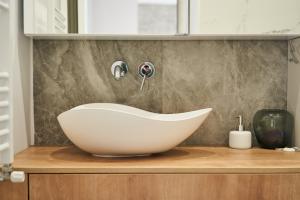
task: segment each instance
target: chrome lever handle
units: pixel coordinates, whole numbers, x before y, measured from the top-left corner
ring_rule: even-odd
[[[145,62],[141,64],[138,68],[138,73],[141,78],[142,78],[142,82],[140,87],[140,91],[142,91],[145,83],[146,78],[150,78],[154,76],[155,72],[155,68],[153,64],[149,62]]]
[[[140,91],[144,90],[143,89],[144,83],[147,76],[145,74],[142,80],[142,82],[140,87]]]

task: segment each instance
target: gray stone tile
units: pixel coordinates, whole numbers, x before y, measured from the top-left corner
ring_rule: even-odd
[[[70,143],[61,130],[55,117],[64,111],[81,104],[96,102],[112,102],[124,104],[155,112],[172,113],[189,111],[204,108],[211,107],[215,110],[195,134],[185,141],[184,145],[227,145],[228,132],[236,126],[235,116],[241,114],[245,117],[246,127],[250,129],[252,118],[256,110],[263,108],[286,108],[287,66],[287,42],[281,41],[57,41],[35,40],[34,45],[34,81],[35,145],[64,145]],[[137,66],[144,61],[152,61],[158,69],[154,78],[146,82],[144,92],[138,92],[141,80],[137,75]],[[114,60],[124,60],[128,62],[130,69],[126,77],[120,81],[114,81],[110,71],[110,67]]]
[[[132,41],[34,41],[34,100],[35,104],[34,108],[35,120],[35,144],[40,145],[62,145],[70,143],[63,133],[56,119],[57,116],[64,111],[76,106],[83,104],[97,102],[112,102],[130,105],[146,110],[157,112],[162,112],[161,93],[162,67],[161,50],[161,42],[146,41],[142,42]],[[157,67],[157,75],[151,80],[147,81],[143,93],[139,92],[141,80],[137,75],[137,66],[144,61],[152,61]],[[110,68],[113,62],[120,59],[127,61],[130,67],[129,72],[125,78],[119,81],[114,80],[111,73]]]
[[[184,144],[191,145],[226,145],[228,140],[228,135],[229,131],[235,128],[237,123],[235,117],[241,114],[244,116],[246,127],[251,129],[251,123],[253,116],[257,110],[264,108],[286,108],[287,66],[287,49],[286,42],[264,41],[257,42],[253,41],[249,42],[245,41],[176,41],[172,42],[165,42],[163,46],[164,57],[163,84],[163,112],[168,113],[179,112],[183,112],[210,107],[214,109],[212,113],[196,133],[191,136]]]

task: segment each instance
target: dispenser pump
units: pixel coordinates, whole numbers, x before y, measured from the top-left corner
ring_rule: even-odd
[[[240,115],[237,117],[239,120],[238,130],[232,131],[230,131],[229,136],[229,145],[231,148],[240,149],[247,149],[251,148],[252,144],[252,139],[251,132],[249,131],[244,131],[243,123],[243,119],[241,115]]]
[[[239,120],[239,131],[243,131],[244,130],[243,127],[242,120],[242,116],[240,115],[238,116]]]

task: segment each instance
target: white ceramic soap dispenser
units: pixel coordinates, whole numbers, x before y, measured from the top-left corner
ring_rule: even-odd
[[[247,149],[251,148],[252,144],[252,140],[251,133],[250,131],[244,131],[243,128],[242,120],[242,116],[241,115],[237,118],[239,118],[239,130],[237,131],[230,131],[229,138],[229,145],[231,148],[240,149]]]

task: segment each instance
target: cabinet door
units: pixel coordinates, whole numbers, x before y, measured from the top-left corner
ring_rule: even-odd
[[[26,176],[25,182],[21,183],[13,183],[9,181],[0,182],[0,200],[28,200],[28,180]]]
[[[266,34],[300,34],[300,0],[249,0],[245,1],[239,0],[228,0],[224,1],[220,0],[191,0],[190,20],[191,34]]]
[[[265,175],[251,174],[210,174],[208,175],[202,174],[114,174],[33,174],[30,177],[30,200],[91,200],[164,200],[198,200],[202,199],[217,200],[230,200],[234,199],[253,200],[300,200],[300,174],[294,174]]]

